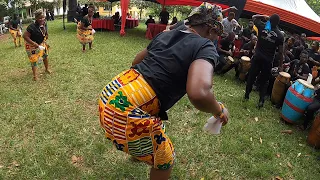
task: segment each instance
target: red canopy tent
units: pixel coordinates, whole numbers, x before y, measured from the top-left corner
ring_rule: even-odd
[[[307,37],[308,40],[315,41],[319,41],[320,43],[320,37]]]
[[[320,35],[320,18],[309,6],[304,0],[248,0],[243,10],[257,14],[261,14],[270,15],[277,13],[281,17],[281,21],[284,21],[283,25],[292,30],[297,30],[300,32],[305,32],[310,35]]]

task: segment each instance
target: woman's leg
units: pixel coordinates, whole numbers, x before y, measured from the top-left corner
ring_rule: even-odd
[[[92,42],[90,42],[89,44],[89,48],[91,51],[92,47]]]
[[[37,75],[37,66],[33,64],[32,66],[33,76],[33,80],[36,81],[38,80]]]
[[[19,36],[18,35],[19,47],[21,47],[21,38],[23,37]]]
[[[45,70],[49,75],[51,72],[48,67],[48,58],[47,58],[43,59],[43,60],[45,68]]]
[[[15,46],[16,48],[17,46],[17,38],[13,38],[13,39]]]
[[[169,169],[165,170],[161,170],[153,168],[151,168],[150,173],[150,180],[168,180],[170,176],[172,169],[172,165]]]

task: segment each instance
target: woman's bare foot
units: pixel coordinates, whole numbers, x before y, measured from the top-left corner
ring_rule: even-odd
[[[33,81],[38,81],[38,77],[34,76],[33,79]]]
[[[45,71],[47,74],[51,74],[53,72],[49,70],[45,70]]]

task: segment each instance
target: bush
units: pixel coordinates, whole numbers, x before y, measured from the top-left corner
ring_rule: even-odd
[[[63,15],[55,15],[54,18],[57,19],[62,19],[63,17]],[[64,17],[67,18],[67,15]]]
[[[22,22],[24,24],[28,24],[34,21],[34,19],[32,18],[25,18],[27,19],[23,19]]]

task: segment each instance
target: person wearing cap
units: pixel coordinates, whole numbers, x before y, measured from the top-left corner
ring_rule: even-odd
[[[89,44],[89,48],[91,51],[92,47],[92,43],[94,39],[93,33],[95,32],[91,25],[92,23],[94,11],[94,7],[93,6],[89,6],[88,11],[88,15],[84,16],[80,22],[78,23],[77,30],[77,37],[79,41],[82,45],[82,51],[85,52],[86,48],[86,44]]]
[[[259,79],[260,88],[259,89],[260,93],[260,97],[259,102],[257,107],[259,108],[263,107],[268,85],[268,80],[271,75],[271,71],[274,58],[277,49],[278,47],[280,60],[279,65],[279,69],[281,73],[282,69],[283,61],[284,42],[284,38],[283,34],[279,30],[278,26],[280,22],[280,18],[276,13],[270,17],[261,15],[253,15],[254,24],[258,27],[258,39],[256,47],[254,56],[251,60],[251,68],[250,68],[246,87],[245,98],[244,96],[245,101],[249,100],[249,96],[252,90],[254,84],[258,75],[260,74]],[[260,19],[264,19],[268,20],[267,23],[263,23]]]
[[[22,34],[20,26],[20,20],[17,16],[17,14],[14,14],[13,19],[10,19],[9,26],[9,31],[12,37],[13,37],[13,42],[14,40],[15,47],[21,46],[21,38]]]
[[[36,21],[35,22],[29,25],[23,35],[23,37],[25,41],[25,46],[27,54],[31,63],[33,74],[33,80],[37,80],[37,69],[38,63],[42,62],[43,60],[45,68],[45,72],[46,72],[50,74],[51,72],[48,67],[48,47],[45,41],[45,40],[48,36],[47,28],[45,26],[45,17],[41,9],[38,10],[34,12]]]
[[[105,132],[106,137],[114,144],[117,149],[131,155],[135,159],[151,164],[150,179],[169,179],[175,158],[174,147],[168,136],[165,132],[163,121],[168,119],[166,112],[186,94],[193,105],[201,111],[209,113],[216,117],[225,125],[229,118],[224,114],[225,110],[224,106],[218,103],[212,90],[214,69],[218,62],[218,56],[216,48],[212,42],[223,32],[223,28],[221,24],[217,19],[217,8],[209,4],[203,4],[192,11],[188,18],[187,28],[182,30],[176,29],[158,34],[150,43],[147,48],[138,53],[135,58],[130,69],[123,72],[113,78],[103,89],[99,98],[99,107],[100,123]]]

